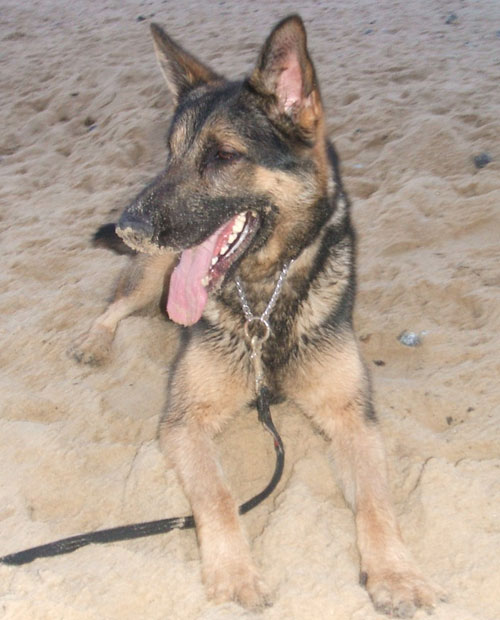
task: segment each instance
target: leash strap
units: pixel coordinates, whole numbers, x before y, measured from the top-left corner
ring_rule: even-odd
[[[100,544],[128,540],[165,533],[175,529],[189,529],[195,527],[194,517],[191,515],[183,517],[175,517],[106,529],[74,536],[0,557],[0,563],[10,565],[20,565],[29,563],[38,558],[49,557],[70,553],[89,544]],[[262,387],[257,397],[256,402],[259,420],[273,438],[276,455],[276,464],[274,474],[265,489],[244,503],[239,508],[239,513],[243,515],[259,504],[271,494],[276,487],[282,475],[284,464],[284,447],[280,436],[272,420],[269,407],[269,393],[266,387]]]

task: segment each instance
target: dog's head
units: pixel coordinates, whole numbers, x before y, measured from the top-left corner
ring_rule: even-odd
[[[296,256],[314,236],[327,217],[330,207],[325,199],[329,177],[323,125],[322,106],[314,68],[308,54],[304,26],[299,16],[290,16],[276,26],[265,43],[251,76],[243,82],[228,82],[180,47],[157,25],[152,26],[155,49],[160,66],[177,105],[168,134],[168,157],[166,169],[125,209],[116,231],[131,248],[145,252],[182,251],[177,276],[191,282],[192,295],[206,297],[207,291],[218,288],[237,264],[252,263],[252,272],[267,275],[288,259]],[[200,299],[195,313],[197,317],[205,302]],[[195,322],[186,318],[182,322]]]

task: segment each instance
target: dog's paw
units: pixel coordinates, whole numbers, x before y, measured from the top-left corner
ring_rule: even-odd
[[[76,339],[67,350],[67,355],[81,363],[91,365],[99,365],[105,362],[109,358],[114,335],[110,330],[104,327],[94,327],[87,333]]]
[[[402,618],[412,618],[417,608],[422,608],[428,613],[432,613],[438,601],[446,601],[447,597],[445,593],[440,587],[433,584],[424,577],[417,571],[412,570],[394,571],[388,570],[361,574],[360,581],[367,589],[376,610],[393,617]]]
[[[246,608],[256,610],[271,605],[271,598],[267,588],[254,567],[245,563],[235,563],[231,565],[225,564],[211,571],[204,571],[204,581],[206,586],[208,598],[218,604],[229,601],[234,601]]]

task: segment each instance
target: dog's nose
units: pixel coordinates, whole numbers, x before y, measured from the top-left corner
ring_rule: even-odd
[[[120,218],[116,227],[116,234],[128,245],[134,249],[139,249],[146,244],[151,243],[154,232],[154,226],[146,220],[130,214],[124,213]]]
[[[154,230],[152,223],[151,223],[145,219],[129,213],[123,213],[118,222],[118,228],[124,231],[131,229],[141,236],[145,238],[151,238],[153,234]]]

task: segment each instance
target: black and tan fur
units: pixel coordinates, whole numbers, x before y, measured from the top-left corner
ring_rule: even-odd
[[[305,30],[299,17],[291,16],[277,25],[266,42],[251,76],[243,82],[228,82],[188,54],[157,26],[152,27],[157,57],[177,104],[168,137],[167,168],[134,200],[121,217],[116,230],[130,247],[146,253],[135,256],[132,277],[122,279],[115,301],[71,351],[81,362],[99,362],[107,356],[118,321],[168,292],[168,280],[182,250],[198,244],[234,215],[251,210],[257,215],[258,229],[246,251],[230,266],[219,286],[211,292],[202,317],[194,326],[183,329],[182,350],[171,373],[166,408],[160,423],[160,443],[181,480],[195,517],[208,596],[216,601],[235,600],[250,608],[268,603],[268,595],[255,565],[230,492],[221,475],[211,438],[236,411],[248,408],[254,400],[253,375],[243,331],[244,318],[234,284],[234,273],[239,273],[254,314],[263,312],[284,262],[295,259],[270,320],[273,333],[262,349],[265,375],[275,399],[292,399],[331,440],[336,467],[345,497],[355,513],[362,579],[377,609],[402,617],[411,617],[418,606],[431,609],[442,593],[422,576],[402,542],[389,496],[384,452],[371,402],[369,380],[352,330],[352,312],[355,293],[354,234],[349,217],[349,203],[342,186],[336,154],[325,137],[322,104],[315,71],[307,51]],[[99,237],[118,245],[113,227],[102,230]]]

